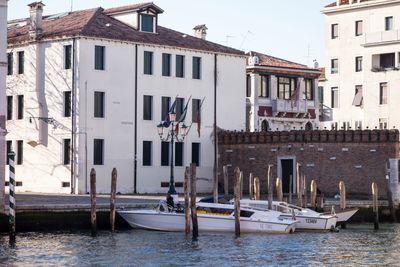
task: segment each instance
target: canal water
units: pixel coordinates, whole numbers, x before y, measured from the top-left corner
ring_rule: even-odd
[[[266,235],[244,234],[239,238],[235,238],[234,234],[202,233],[196,243],[182,233],[171,233],[136,230],[121,231],[114,234],[105,231],[99,232],[96,237],[91,237],[90,232],[32,233],[20,233],[17,237],[17,244],[12,247],[8,245],[8,235],[0,235],[0,266],[114,266],[340,266],[381,265],[400,266],[400,225],[385,224],[381,226],[381,230],[373,231],[373,225],[351,225],[337,233],[298,233],[286,235]]]

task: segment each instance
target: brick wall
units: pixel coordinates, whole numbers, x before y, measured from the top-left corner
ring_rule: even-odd
[[[243,186],[244,193],[248,193],[248,179],[250,171],[261,179],[262,194],[267,191],[267,174],[268,164],[273,164],[272,175],[273,180],[278,176],[277,166],[280,158],[290,157],[302,165],[301,169],[305,175],[308,189],[312,179],[316,179],[319,190],[327,196],[332,196],[338,192],[338,184],[342,179],[345,183],[348,197],[357,197],[366,198],[371,195],[371,182],[378,182],[380,195],[386,197],[386,183],[387,165],[390,159],[397,159],[399,154],[399,130],[378,130],[330,131],[322,130],[320,131],[261,132],[252,133],[248,132],[221,132],[218,137],[219,159],[219,182],[223,185],[222,166],[227,165],[229,172],[229,187],[231,192],[233,187],[233,169],[237,166],[242,170],[244,175]]]

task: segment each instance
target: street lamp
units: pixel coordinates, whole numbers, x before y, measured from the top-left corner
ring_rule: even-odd
[[[188,128],[183,122],[176,121],[176,113],[171,111],[168,115],[169,117],[169,121],[161,122],[157,125],[158,134],[162,142],[170,142],[170,175],[169,188],[168,193],[172,196],[176,196],[177,194],[175,189],[174,180],[174,142],[183,142],[187,134]],[[178,123],[178,128],[176,127]],[[175,197],[174,200],[175,202]]]

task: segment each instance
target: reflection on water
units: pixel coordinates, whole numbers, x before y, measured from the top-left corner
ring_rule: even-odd
[[[342,230],[338,233],[297,233],[289,235],[262,235],[246,234],[239,238],[235,238],[233,234],[201,233],[197,242],[193,242],[182,233],[170,233],[135,230],[119,232],[112,234],[108,232],[100,232],[97,237],[91,237],[89,232],[73,233],[27,233],[18,235],[16,247],[8,246],[8,237],[4,235],[0,236],[0,265],[78,265],[82,266],[93,265],[110,266],[114,265],[159,266],[183,265],[188,266],[202,265],[225,266],[319,266],[332,265],[338,266],[347,265],[398,265],[400,260],[400,225],[381,225],[381,231],[372,231],[373,225],[350,226],[346,230]]]

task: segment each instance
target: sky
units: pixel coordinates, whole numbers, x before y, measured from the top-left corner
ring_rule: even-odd
[[[324,6],[335,0],[194,0],[150,0],[165,11],[159,17],[159,24],[187,34],[193,34],[193,26],[200,24],[206,24],[208,29],[207,36],[208,40],[245,51],[251,50],[292,61],[313,66],[313,60],[317,60],[322,67],[325,63],[324,52],[324,15],[320,13]],[[146,0],[41,0],[45,4],[44,15],[56,14],[70,11],[72,2],[72,10],[78,10],[99,7],[107,8],[132,4],[140,2],[146,2]],[[24,18],[29,16],[27,5],[35,0],[10,0],[8,4],[8,19]]]

